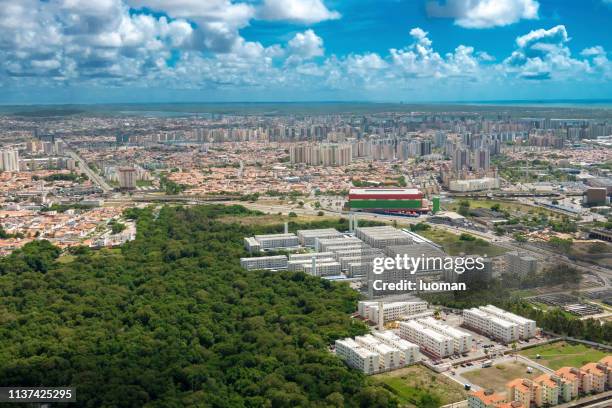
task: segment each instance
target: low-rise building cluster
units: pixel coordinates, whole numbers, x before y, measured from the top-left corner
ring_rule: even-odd
[[[582,396],[604,392],[612,387],[612,356],[606,356],[599,361],[586,364],[579,368],[569,367],[563,367],[552,373],[546,373],[532,379],[518,378],[506,383],[506,396],[484,390],[470,393],[468,400],[468,408],[500,408],[511,407],[515,408],[542,407],[554,406],[569,402]]]
[[[308,250],[317,252],[299,253],[291,254],[287,257],[272,256],[241,258],[241,264],[248,269],[267,269],[271,270],[288,269],[292,271],[301,271],[316,276],[340,276],[343,272],[346,277],[356,277],[365,276],[372,268],[372,263],[375,258],[384,256],[384,251],[372,247],[355,236],[343,234],[332,228],[323,229],[299,230],[294,234],[286,232],[281,234],[258,235],[244,238],[245,248],[251,253],[281,250]]]
[[[288,249],[297,248],[299,245],[298,237],[292,233],[285,233],[281,234],[256,235],[253,237],[248,237],[244,238],[245,248],[251,253],[255,252],[271,250]]]
[[[421,358],[418,346],[401,338],[391,331],[384,331],[357,337],[336,340],[335,345],[335,353],[351,367],[359,370],[367,374],[372,374],[395,369],[418,362]]]
[[[507,344],[521,339],[526,340],[532,338],[536,335],[536,322],[514,314],[505,311],[492,305],[488,305],[477,308],[463,310],[464,326],[489,337]]]
[[[365,301],[358,301],[358,312],[361,317],[377,324],[380,320],[380,304],[382,304],[383,314],[383,323],[399,320],[405,320],[410,316],[423,313],[428,310],[428,303],[424,301],[409,301],[387,302]]]
[[[462,354],[471,351],[472,347],[472,335],[463,331],[443,323],[431,317],[425,317],[425,318],[399,322],[399,329],[400,337],[406,339],[419,345],[423,352],[437,358],[441,358],[456,354]]]

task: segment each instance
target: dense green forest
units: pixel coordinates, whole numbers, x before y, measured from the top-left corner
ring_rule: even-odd
[[[241,206],[201,206],[197,207],[164,207],[156,213],[153,209],[131,210],[124,215],[137,220],[138,235],[136,240],[117,249],[94,251],[84,247],[73,249],[69,260],[58,258],[61,252],[47,241],[34,241],[0,261],[0,386],[76,386],[78,402],[70,406],[97,407],[392,407],[398,404],[388,391],[372,383],[356,370],[350,370],[326,349],[335,338],[365,333],[364,325],[347,317],[354,310],[358,295],[347,286],[296,273],[246,272],[239,267],[238,257],[243,256],[242,237],[249,235],[281,231],[283,226],[245,226],[235,222],[223,222],[219,219],[229,214],[233,218],[253,214]]]

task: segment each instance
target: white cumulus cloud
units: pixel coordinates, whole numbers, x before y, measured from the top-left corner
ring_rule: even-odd
[[[245,0],[102,0],[98,1],[76,0],[0,0],[0,86],[9,90],[24,86],[90,87],[99,89],[148,88],[151,84],[164,89],[206,90],[208,95],[254,95],[274,95],[274,91],[294,95],[341,92],[345,95],[360,91],[381,97],[408,92],[420,92],[425,99],[430,89],[474,90],[477,96],[481,90],[496,90],[498,85],[526,87],[530,80],[564,83],[575,82],[600,84],[612,78],[612,66],[606,50],[598,44],[571,53],[571,37],[564,25],[538,29],[516,37],[514,51],[508,56],[492,55],[472,44],[458,44],[449,52],[441,52],[434,44],[435,33],[431,34],[418,26],[407,30],[405,46],[378,52],[367,51],[337,55],[326,52],[324,39],[313,30],[305,28],[292,34],[287,41],[264,45],[243,35],[240,31],[256,18],[263,18],[261,6],[282,6],[272,0],[257,3]],[[287,8],[271,17],[303,24],[339,17],[319,0],[289,0],[281,4]],[[488,2],[448,0],[447,5],[468,5],[470,10]],[[537,16],[537,11],[521,15]]]
[[[510,25],[524,19],[538,19],[539,3],[535,0],[447,0],[443,3],[438,0],[429,0],[427,3],[427,12],[430,17],[450,18],[454,19],[456,24],[462,27],[469,28],[487,28]]]
[[[570,40],[565,26],[558,25],[549,29],[537,29],[516,38],[517,49],[503,62],[505,71],[525,79],[544,80],[555,78],[576,78],[583,74],[592,72],[593,67],[589,59],[579,59],[572,56],[568,44]],[[593,56],[595,51],[600,52],[602,48],[594,47],[583,51],[582,56]]]
[[[290,21],[305,24],[310,24],[317,23],[322,21],[339,19],[342,16],[336,11],[330,11],[325,5],[322,0],[265,0],[259,11],[259,16],[264,19],[271,20],[279,20]]]
[[[323,41],[321,37],[317,36],[315,32],[310,28],[302,33],[297,33],[288,43],[287,48],[291,58],[295,60],[303,60],[321,56],[324,55]]]

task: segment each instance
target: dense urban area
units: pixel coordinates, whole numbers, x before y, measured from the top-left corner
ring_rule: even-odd
[[[331,407],[466,407],[471,408],[608,407],[612,394],[612,109],[590,108],[375,104],[332,104],[219,106],[145,105],[107,107],[4,107],[0,116],[0,386],[75,386],[78,406]],[[423,266],[414,273],[395,267],[374,273],[377,258],[445,258],[456,263],[482,260],[483,268],[461,272],[436,264]],[[396,290],[409,281],[417,284],[415,290]]]

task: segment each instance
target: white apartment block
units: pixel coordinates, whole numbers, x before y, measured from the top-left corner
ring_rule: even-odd
[[[357,263],[373,263],[374,259],[380,257],[380,255],[357,255],[353,256],[341,256],[336,258],[341,264],[343,270],[348,270],[350,264]]]
[[[268,250],[290,248],[295,248],[299,246],[298,237],[294,234],[290,233],[284,234],[280,234],[258,235],[244,239],[245,247],[249,252],[253,252],[257,250]]]
[[[492,305],[489,305],[478,308],[488,314],[493,315],[497,317],[517,324],[519,331],[519,337],[522,339],[529,339],[535,337],[536,333],[536,322],[518,315],[511,313]]]
[[[380,366],[379,359],[379,355],[376,353],[368,350],[361,346],[352,339],[349,338],[335,341],[335,349],[336,355],[345,361],[349,366],[357,369],[366,374],[372,374],[378,371]]]
[[[354,262],[347,265],[346,273],[348,277],[352,277],[365,276],[373,269],[373,262]]]
[[[408,245],[415,242],[411,236],[400,230],[390,226],[379,226],[377,227],[363,227],[355,229],[355,236],[371,246],[377,248],[383,248],[394,245]]]
[[[303,271],[308,274],[314,276],[336,276],[341,274],[341,267],[340,263],[334,260],[326,262],[320,261],[316,261],[315,266],[311,263],[307,263],[303,265]]]
[[[318,251],[323,252],[327,251],[327,247],[331,247],[332,246],[337,247],[340,249],[347,247],[353,247],[356,245],[363,245],[363,242],[357,238],[351,237],[340,237],[338,238],[329,238],[325,239],[317,238],[315,242],[315,250]]]
[[[407,321],[408,320],[417,320],[425,318],[432,316],[434,316],[434,310],[432,309],[427,309],[425,311],[413,314],[405,315],[403,319],[403,320]]]
[[[422,357],[419,351],[419,346],[404,339],[403,339],[391,331],[373,331],[373,336],[383,343],[396,348],[400,351],[400,361],[401,365],[410,365],[420,361]]]
[[[489,314],[477,308],[463,310],[464,325],[473,329],[487,336],[505,343],[510,343],[519,339],[519,328],[517,324]]]
[[[347,242],[341,244],[337,243],[331,244],[321,244],[320,247],[322,251],[328,251],[336,253],[349,253],[351,252],[358,253],[365,250],[371,248],[362,242]]]
[[[370,334],[362,336],[355,337],[355,342],[370,351],[377,353],[379,356],[379,369],[380,371],[396,369],[401,366],[400,350],[392,346],[385,344],[375,337]]]
[[[317,239],[321,239],[340,238],[344,236],[341,233],[335,229],[331,228],[324,229],[300,230],[297,231],[297,235],[301,244],[308,247],[314,248]]]
[[[248,258],[240,258],[240,263],[242,267],[248,270],[254,270],[265,269],[274,270],[287,269],[288,263],[287,257],[284,255],[279,255],[275,256],[254,257]]]
[[[416,302],[387,302],[383,303],[383,321],[386,322],[398,320],[404,317],[404,316],[423,312],[427,310],[428,306],[427,302],[421,301]],[[358,304],[358,311],[360,316],[373,322],[378,322],[379,316],[379,309],[378,302],[374,301],[360,301]]]
[[[244,240],[245,249],[251,253],[258,252],[261,250],[261,246],[257,240],[253,237],[245,237]]]
[[[18,150],[10,149],[5,150],[0,150],[0,170],[8,172],[19,172],[20,169],[19,164],[19,154]]]
[[[372,255],[384,257],[384,252],[379,249],[369,247],[365,244],[356,244],[356,247],[341,248],[343,247],[331,246],[333,250],[337,257],[362,256],[372,256]]]
[[[454,352],[459,354],[471,351],[473,338],[470,334],[448,325],[440,322],[431,316],[423,319],[418,320],[418,322],[439,333],[452,338],[453,342]]]
[[[313,258],[318,260],[323,259],[334,259],[334,252],[311,252],[313,253],[293,254],[289,254],[289,261],[311,261]]]
[[[437,332],[423,325],[417,321],[411,320],[404,322],[400,322],[400,337],[419,345],[422,350],[439,358],[451,355],[454,351],[454,342],[452,338]]]
[[[306,266],[310,264],[310,270],[312,270],[312,260],[293,260],[290,258],[288,262],[288,271],[304,271]],[[317,270],[320,270],[319,265],[320,264],[335,262],[335,258],[322,258],[317,260],[316,258]]]

